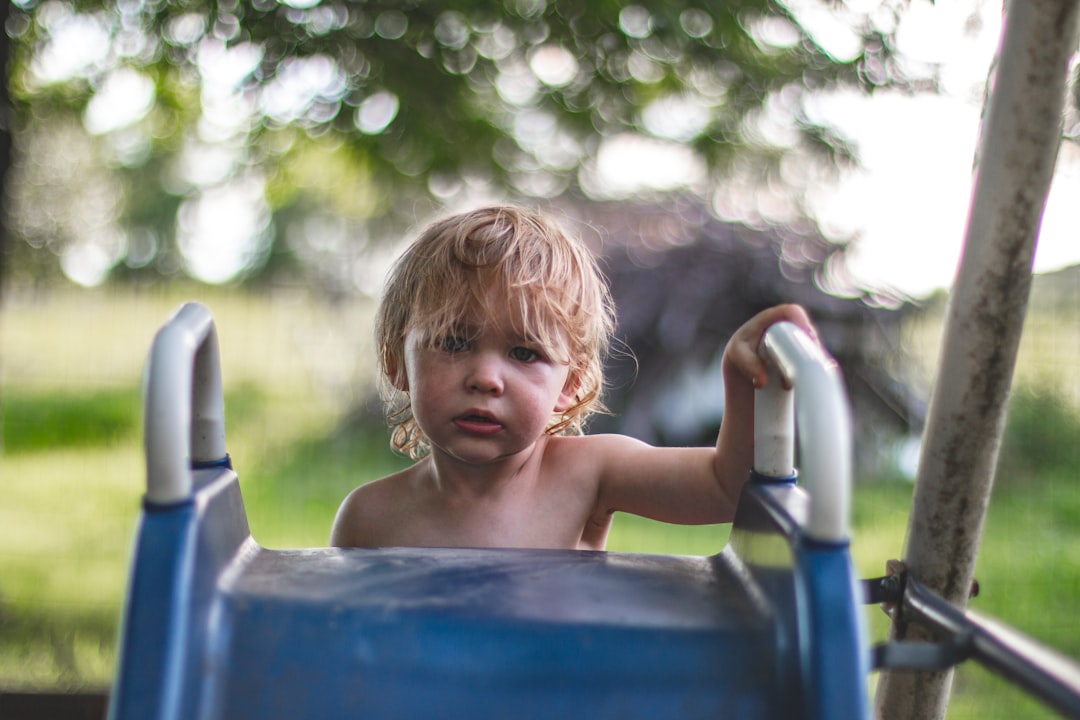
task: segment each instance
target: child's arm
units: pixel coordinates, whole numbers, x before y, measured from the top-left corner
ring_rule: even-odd
[[[732,516],[742,488],[752,467],[754,451],[754,390],[765,386],[768,381],[767,369],[759,353],[761,343],[767,329],[778,322],[792,322],[804,330],[814,341],[818,341],[816,329],[804,309],[800,305],[786,304],[770,308],[757,314],[738,329],[726,346],[722,366],[725,385],[725,407],[723,420],[716,447],[715,462],[716,480],[728,488],[724,498],[729,502]]]
[[[657,448],[622,436],[595,436],[590,439],[589,455],[598,479],[596,512],[599,517],[617,511],[629,512],[668,522],[687,524],[730,522],[753,461],[754,434],[754,389],[765,385],[768,377],[764,363],[758,354],[758,348],[766,330],[776,322],[792,321],[816,340],[816,331],[806,312],[798,305],[780,305],[761,312],[739,328],[729,341],[722,362],[725,391],[724,417],[715,448]]]

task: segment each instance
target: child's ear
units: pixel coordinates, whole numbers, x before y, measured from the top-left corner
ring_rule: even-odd
[[[409,392],[409,387],[407,374],[403,365],[394,354],[388,351],[384,356],[384,366],[389,380],[394,388],[402,392]]]
[[[555,412],[563,413],[575,405],[577,401],[577,394],[581,387],[581,383],[580,379],[576,373],[571,372],[568,376],[554,408]]]

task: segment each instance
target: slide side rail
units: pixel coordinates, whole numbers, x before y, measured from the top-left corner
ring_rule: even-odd
[[[147,480],[146,503],[153,505],[165,505],[185,502],[192,497],[192,467],[227,463],[225,440],[224,402],[216,328],[210,311],[199,303],[186,303],[161,328],[154,339],[144,377],[144,434]]]
[[[761,343],[760,352],[771,372],[768,383],[755,393],[755,446],[754,469],[761,476],[780,479],[796,475],[796,439],[799,452],[798,474],[810,497],[809,515],[805,531],[807,537],[824,542],[846,542],[849,538],[852,482],[851,414],[841,372],[836,361],[794,323],[782,322],[769,328]]]

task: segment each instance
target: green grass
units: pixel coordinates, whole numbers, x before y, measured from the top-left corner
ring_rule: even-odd
[[[158,326],[186,296],[182,291],[141,297],[95,292],[58,295],[5,307],[0,325],[0,347],[3,351],[3,464],[0,479],[0,689],[71,689],[106,686],[111,679],[129,552],[144,485],[141,445],[140,379],[149,343]],[[354,486],[397,469],[407,462],[388,451],[385,431],[342,423],[345,413],[365,391],[369,307],[324,307],[296,297],[265,300],[225,291],[201,292],[217,318],[221,340],[228,436],[255,539],[270,548],[324,545],[338,502]],[[1080,430],[1068,406],[1048,406],[1045,391],[1017,392],[1016,411],[1006,443],[1010,460],[993,497],[977,572],[983,590],[971,608],[1000,619],[1074,657],[1080,657],[1080,621],[1075,616],[1080,590],[1080,492],[1073,467]],[[886,560],[901,556],[912,486],[904,481],[860,482],[855,496],[853,557],[863,577],[882,575]],[[1054,715],[973,664],[958,670],[948,718],[1042,718]],[[727,527],[672,527],[620,514],[608,542],[612,551],[706,554],[718,551],[726,541]],[[883,640],[889,627],[883,612],[866,610],[872,638]],[[1037,429],[1049,417],[1055,425]]]
[[[230,450],[253,480],[244,487],[258,498],[261,471],[286,457],[305,439],[336,425],[341,402],[348,403],[365,355],[357,349],[368,335],[367,306],[318,306],[301,296],[282,294],[266,300],[226,290],[177,288],[151,292],[59,291],[37,297],[5,297],[0,323],[3,372],[0,388],[3,416],[2,474],[0,478],[0,689],[71,689],[107,686],[113,673],[117,627],[127,576],[129,554],[145,484],[141,439],[141,378],[150,343],[158,327],[185,300],[200,299],[213,309],[220,336]],[[252,525],[260,528],[271,504],[265,500]],[[322,531],[304,530],[312,538]]]
[[[13,388],[4,393],[3,410],[10,421],[3,423],[2,443],[6,453],[49,452],[75,447],[89,448],[116,444],[135,438],[138,426],[138,387],[98,390],[76,394],[70,391],[25,393]]]
[[[111,675],[116,624],[126,576],[126,561],[138,510],[140,489],[131,479],[137,477],[142,457],[134,450],[81,449],[4,457],[3,501],[0,510],[0,687],[57,686],[68,688],[107,683]]]
[[[1080,495],[1074,477],[1028,478],[1024,486],[1014,483],[999,486],[993,496],[976,571],[981,593],[969,603],[972,610],[1000,620],[1073,658],[1080,658],[1080,619],[1076,614],[1080,588]],[[950,717],[982,717],[1053,718],[1058,716],[973,663],[968,663],[956,673]]]

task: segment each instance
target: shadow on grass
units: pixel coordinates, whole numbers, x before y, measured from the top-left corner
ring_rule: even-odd
[[[5,453],[44,452],[67,448],[81,448],[107,446],[129,441],[135,437],[139,427],[139,413],[140,401],[138,388],[99,390],[84,394],[59,391],[29,392],[8,388],[3,394],[3,448]]]
[[[140,441],[143,408],[142,389],[138,387],[98,389],[86,393],[63,390],[27,390],[7,387],[0,399],[2,414],[2,449],[5,454],[52,452],[63,449],[105,448]],[[242,384],[225,393],[225,402],[230,422],[243,423],[263,408],[264,399],[256,386]]]

